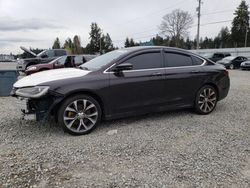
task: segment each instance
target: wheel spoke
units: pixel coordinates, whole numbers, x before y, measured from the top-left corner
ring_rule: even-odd
[[[88,130],[88,128],[82,119],[81,118],[80,122],[82,126],[83,126],[85,130]]]
[[[83,108],[84,112],[87,106],[87,100],[83,100]]]
[[[67,107],[65,111],[76,112],[76,110],[70,107]]]
[[[86,118],[92,122],[92,124],[95,124],[96,121],[92,118],[88,117]]]
[[[74,118],[70,123],[66,125],[68,128],[71,128],[73,124],[74,124],[77,119],[78,118]]]
[[[96,106],[94,104],[90,104],[85,110],[86,111]]]
[[[80,120],[77,130],[79,132],[82,126],[81,120]]]
[[[88,116],[86,117],[91,117],[99,115],[97,114],[99,113],[95,112],[91,114],[86,115]]]
[[[73,118],[69,117],[64,117],[65,122],[66,121],[69,120],[73,120],[77,118],[75,117],[71,117]]]
[[[73,104],[76,111],[78,111],[77,101],[74,101]]]

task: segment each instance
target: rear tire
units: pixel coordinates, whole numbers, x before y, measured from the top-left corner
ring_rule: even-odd
[[[195,110],[198,114],[205,115],[206,115],[212,112],[215,108],[217,104],[218,99],[218,95],[216,89],[213,87],[209,85],[204,85],[197,93],[195,103]]]
[[[93,98],[87,95],[77,95],[70,97],[63,102],[59,109],[58,114],[58,122],[67,133],[74,135],[84,135],[89,133],[93,131],[101,121],[101,109],[99,103]]]

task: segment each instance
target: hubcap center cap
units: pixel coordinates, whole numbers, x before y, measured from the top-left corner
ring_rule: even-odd
[[[78,113],[78,115],[79,119],[83,119],[87,117],[85,113],[81,112],[82,113]]]

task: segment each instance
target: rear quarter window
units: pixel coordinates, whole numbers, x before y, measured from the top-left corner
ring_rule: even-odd
[[[202,65],[204,62],[204,60],[195,56],[192,56],[193,64],[194,65]]]

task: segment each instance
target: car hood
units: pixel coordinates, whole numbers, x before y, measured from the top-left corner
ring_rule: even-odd
[[[24,51],[30,54],[35,57],[37,57],[37,54],[36,54],[30,50],[29,50],[26,48],[22,46],[20,48]]]
[[[41,85],[44,83],[48,82],[61,80],[85,76],[91,72],[91,71],[84,70],[72,68],[67,68],[63,69],[59,69],[46,71],[33,74],[29,76],[27,76],[17,81],[14,85],[15,88],[30,87],[34,86]]]

